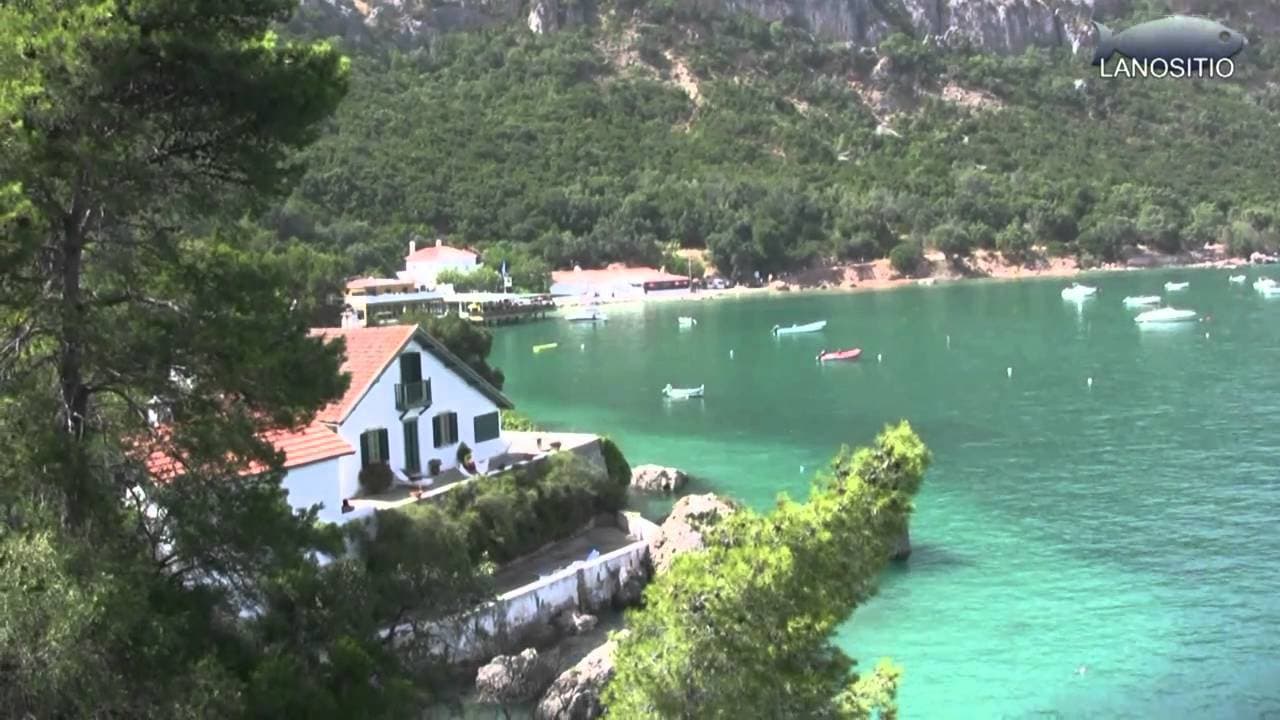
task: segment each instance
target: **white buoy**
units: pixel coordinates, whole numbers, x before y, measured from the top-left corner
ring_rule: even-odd
[[[878,353],[877,356],[877,362],[882,362],[882,354]]]
[[[1205,334],[1205,338],[1208,339],[1210,338],[1210,333],[1206,332]]]
[[[802,465],[800,467],[800,473],[804,473],[805,469],[805,467],[806,466]]]
[[[949,350],[951,346],[951,340],[950,335],[946,335],[946,345]]]
[[[729,357],[732,359],[734,356],[734,350],[731,349],[729,352]]]
[[[1013,371],[1012,367],[1007,367],[1006,371],[1007,377],[1011,378],[1013,374]]]
[[[585,343],[584,343],[580,345],[580,350],[585,350]]]
[[[1087,381],[1087,386],[1091,388],[1093,385],[1093,378],[1088,376]]]

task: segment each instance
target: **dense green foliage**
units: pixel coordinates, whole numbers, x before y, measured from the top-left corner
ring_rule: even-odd
[[[463,319],[454,311],[441,316],[426,314],[409,314],[401,321],[407,324],[417,324],[430,335],[441,342],[446,348],[486,380],[500,390],[503,386],[505,378],[501,370],[488,364],[488,357],[492,346],[493,338],[492,332],[484,326]]]
[[[315,523],[315,511],[292,512],[280,484],[279,456],[261,439],[262,431],[301,423],[345,389],[336,352],[306,335],[335,268],[347,261],[261,232],[242,221],[288,193],[294,169],[288,161],[338,104],[347,84],[346,62],[330,46],[281,42],[268,30],[294,8],[294,0],[77,2],[0,2],[0,323],[0,631],[0,706],[5,716],[64,718],[404,717],[420,700],[403,662],[379,636],[403,600],[379,594],[413,578],[403,565],[355,555],[321,566],[313,555],[341,556],[342,533]],[[181,474],[153,476],[138,461],[151,449],[182,461]],[[148,423],[148,409],[165,419],[161,429]],[[268,469],[252,476],[242,473],[253,462]]]
[[[573,453],[565,452],[550,456],[545,462],[518,467],[459,488],[445,495],[438,505],[420,502],[403,510],[417,520],[455,524],[467,539],[467,552],[473,562],[506,562],[529,553],[550,542],[571,535],[598,514],[621,510],[625,503],[627,482],[620,483]]]
[[[631,468],[621,450],[611,438],[603,437],[600,441],[600,450],[604,460],[608,476],[613,484],[624,488],[629,486],[631,478]]]
[[[516,410],[506,410],[501,415],[501,425],[503,430],[524,431],[534,431],[539,429],[532,419],[526,415]]]
[[[311,168],[280,216],[319,226],[362,228],[357,240],[329,242],[364,269],[393,269],[408,233],[441,234],[470,243],[564,267],[616,261],[672,266],[666,243],[708,248],[719,271],[739,277],[787,271],[828,256],[852,261],[885,256],[904,238],[923,242],[961,260],[973,248],[1008,248],[1011,261],[1031,260],[1031,245],[1073,248],[1088,261],[1118,258],[1135,242],[1170,252],[1221,239],[1237,253],[1276,246],[1275,198],[1280,192],[1267,152],[1280,140],[1271,45],[1253,42],[1234,81],[1101,81],[1083,58],[1035,50],[1014,58],[939,48],[898,35],[884,41],[877,52],[891,61],[874,77],[872,59],[782,24],[717,14],[702,4],[676,2],[619,6],[609,23],[540,37],[516,28],[450,35],[416,51],[360,40],[353,89],[325,138],[305,154]],[[876,132],[884,112],[864,100],[876,93],[903,110],[890,121],[897,135]],[[947,86],[980,93],[980,108],[941,99]],[[1121,10],[1136,18],[1159,14],[1158,2],[1136,2]],[[686,70],[697,84],[696,101],[671,80]],[[1107,225],[1118,219],[1134,224],[1132,234]],[[1214,208],[1192,228],[1192,210]]]
[[[854,661],[829,643],[836,627],[873,592],[875,580],[906,524],[931,456],[906,422],[884,430],[872,447],[852,452],[844,447],[817,481],[807,502],[797,503],[781,497],[777,509],[765,516],[742,509],[708,531],[706,551],[682,555],[644,591],[644,607],[628,615],[629,636],[620,643],[614,662],[618,672],[606,689],[607,716],[621,718],[846,718],[893,717],[898,671],[886,662],[863,677],[853,672]]]

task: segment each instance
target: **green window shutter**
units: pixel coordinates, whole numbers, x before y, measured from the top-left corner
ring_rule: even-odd
[[[473,421],[474,438],[476,443],[480,443],[500,437],[500,422],[499,413],[494,412],[487,414],[476,416]]]
[[[360,450],[361,466],[362,468],[366,467],[371,463],[369,441],[370,437],[368,432],[360,434]]]
[[[421,354],[414,352],[402,354],[399,359],[400,365],[400,375],[402,384],[418,382],[422,380],[422,369]]]
[[[385,429],[379,429],[377,433],[379,453],[379,461],[383,463],[388,463],[390,459],[389,446],[389,432]]]
[[[403,425],[405,453],[405,469],[412,471],[418,471],[420,468],[420,459],[418,429],[418,423],[416,419],[405,421]]]
[[[442,434],[442,415],[437,415],[432,418],[433,442],[436,449],[444,446]]]
[[[448,414],[449,430],[449,436],[450,444],[455,443],[459,441],[458,428],[458,418],[456,413],[451,412]]]

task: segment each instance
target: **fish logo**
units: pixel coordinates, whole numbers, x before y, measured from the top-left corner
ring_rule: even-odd
[[[1171,16],[1134,26],[1117,34],[1101,23],[1094,22],[1097,33],[1097,46],[1094,52],[1092,64],[1100,65],[1117,54],[1136,61],[1162,60],[1168,63],[1175,61],[1193,61],[1212,62],[1228,60],[1241,52],[1249,44],[1244,35],[1218,22],[1204,18],[1188,16]]]

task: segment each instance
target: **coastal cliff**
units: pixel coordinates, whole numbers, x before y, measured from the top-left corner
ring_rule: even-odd
[[[1033,46],[1081,48],[1091,35],[1091,20],[1097,10],[1095,0],[693,0],[700,9],[749,13],[767,21],[779,21],[803,27],[823,39],[872,46],[896,31],[920,38],[931,37],[952,45],[966,44],[995,52],[1016,53]],[[487,0],[456,2],[428,2],[424,0],[303,0],[303,10],[329,11],[336,20],[342,19],[412,36],[471,29],[519,18],[534,32],[545,33],[580,25],[616,10],[585,0]]]

